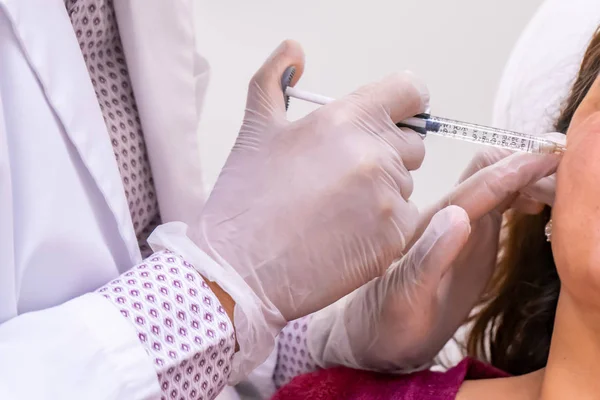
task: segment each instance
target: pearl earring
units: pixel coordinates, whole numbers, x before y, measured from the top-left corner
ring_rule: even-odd
[[[552,219],[550,219],[546,225],[544,231],[547,241],[547,242],[551,242],[552,230]]]

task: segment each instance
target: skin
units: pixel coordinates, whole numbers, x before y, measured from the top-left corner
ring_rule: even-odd
[[[501,399],[527,400],[534,399],[550,400],[571,398],[582,399],[597,399],[600,392],[600,321],[600,225],[590,222],[600,220],[600,149],[600,76],[577,110],[567,134],[567,148],[557,172],[556,201],[553,210],[553,222],[552,245],[555,261],[561,281],[561,287],[549,357],[546,368],[523,376],[488,380],[466,381],[462,386],[457,396],[457,400],[472,400],[484,398],[492,400]]]

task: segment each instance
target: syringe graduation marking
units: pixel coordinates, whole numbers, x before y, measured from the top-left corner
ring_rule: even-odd
[[[518,151],[531,152],[536,152],[535,144],[541,144],[544,140],[530,135],[518,134],[508,131],[494,129],[486,130],[479,126],[473,124],[456,121],[451,121],[436,117],[432,117],[427,121],[426,128],[428,132],[436,133],[441,136],[452,137],[473,142],[495,146]]]

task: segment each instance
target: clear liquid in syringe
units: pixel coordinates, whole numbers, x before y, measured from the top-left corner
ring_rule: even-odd
[[[473,124],[467,123],[436,117],[432,117],[428,120],[427,127],[427,131],[441,136],[450,137],[510,150],[532,153],[560,153],[562,149],[556,147],[554,143],[544,139],[530,135],[518,134],[514,132],[497,129],[492,129]]]

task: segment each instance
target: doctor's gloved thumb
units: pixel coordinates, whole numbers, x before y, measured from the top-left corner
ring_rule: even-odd
[[[420,287],[435,291],[440,281],[459,254],[468,240],[471,230],[469,218],[465,210],[457,206],[451,205],[437,212],[433,217],[424,232],[401,261],[403,272],[404,285],[411,287],[416,283]]]
[[[299,43],[291,40],[286,40],[279,45],[253,77],[249,86],[246,111],[246,119],[256,120],[256,118],[285,118],[286,104],[286,99],[283,86],[294,86],[301,76],[304,70],[304,53]]]

